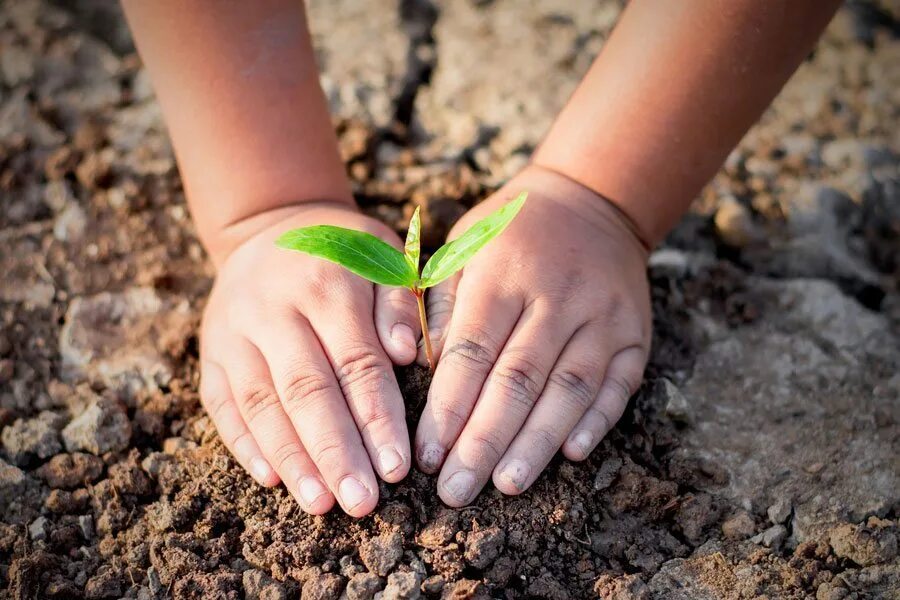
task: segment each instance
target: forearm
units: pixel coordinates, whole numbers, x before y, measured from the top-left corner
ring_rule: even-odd
[[[163,110],[199,234],[216,262],[251,232],[274,221],[300,202],[319,201],[353,202],[321,88],[301,0],[266,0],[255,2],[212,2],[208,0],[123,0],[123,5],[140,54],[150,73],[158,99]]]
[[[758,1],[752,0],[670,2],[632,0],[607,43],[536,153],[534,163],[572,178],[615,202],[634,222],[649,246],[658,243],[686,210],[691,201],[720,166],[729,152],[763,111],[810,50],[839,3],[835,0]]]

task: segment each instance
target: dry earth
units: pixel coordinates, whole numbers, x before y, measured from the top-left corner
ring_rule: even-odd
[[[510,499],[490,489],[468,508],[448,510],[435,499],[434,479],[415,472],[399,485],[383,486],[380,508],[367,519],[305,516],[282,490],[261,490],[234,465],[198,403],[196,325],[213,273],[192,231],[173,157],[148,80],[114,3],[23,0],[0,3],[0,214],[0,598],[488,598],[900,598],[900,368],[900,11],[857,1],[842,9],[815,51],[650,262],[656,336],[646,381],[616,429],[584,465],[556,461],[528,494]],[[398,227],[421,204],[432,248],[461,213],[519,169],[613,27],[620,4],[553,0],[452,2],[440,12],[424,0],[313,0],[310,12],[323,78],[358,199],[365,210]],[[421,370],[399,372],[412,422],[428,383]]]

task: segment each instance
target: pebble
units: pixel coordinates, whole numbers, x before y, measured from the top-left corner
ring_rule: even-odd
[[[89,515],[80,515],[78,518],[78,525],[85,540],[91,540],[94,535],[94,529],[93,516],[88,514]]]
[[[75,242],[82,239],[87,226],[87,216],[84,210],[76,203],[70,202],[59,214],[54,221],[53,232],[55,238],[64,242]]]
[[[661,378],[660,382],[661,388],[661,393],[665,403],[665,413],[673,422],[684,424],[689,424],[691,420],[689,402],[676,385],[666,378]]]
[[[79,487],[96,480],[103,471],[103,461],[96,456],[79,452],[69,454],[64,453],[54,456],[50,461],[43,465],[36,471],[37,475],[44,479],[51,488],[68,489]]]
[[[46,517],[40,516],[31,523],[28,528],[31,539],[35,541],[40,541],[45,540],[47,536],[46,527],[48,523],[48,519]]]
[[[751,542],[758,545],[762,545],[766,547],[775,549],[779,548],[786,538],[787,536],[787,529],[782,525],[774,525],[757,535],[751,538]]]
[[[735,199],[729,197],[722,201],[714,216],[714,222],[717,234],[724,243],[735,248],[743,248],[760,237],[749,211],[746,207]]]
[[[7,506],[22,493],[27,484],[27,479],[25,473],[17,467],[8,463],[0,457],[0,505]]]
[[[756,527],[755,523],[751,515],[745,511],[741,511],[725,520],[722,525],[722,532],[725,537],[731,539],[745,539],[751,536],[755,533]]]
[[[381,577],[385,576],[394,568],[401,557],[403,552],[401,535],[397,532],[388,532],[365,541],[360,547],[359,551],[361,560],[368,570]]]
[[[348,600],[372,600],[375,596],[384,586],[384,581],[379,577],[372,573],[358,573],[351,577],[345,591]]]
[[[475,531],[469,533],[466,542],[465,559],[473,566],[479,569],[484,569],[490,566],[501,554],[506,544],[506,534],[504,530],[498,527],[492,527]]]
[[[2,442],[8,456],[13,463],[19,465],[24,465],[34,458],[45,459],[51,457],[62,449],[59,439],[59,428],[62,424],[63,418],[55,412],[44,411],[34,418],[27,419],[19,418],[12,425],[3,429],[2,436]]]
[[[610,487],[624,464],[621,458],[615,457],[610,457],[603,461],[594,478],[593,486],[595,491],[601,491]]]
[[[249,569],[243,572],[242,580],[244,592],[244,597],[248,600],[286,600],[289,596],[285,586],[260,569]]]
[[[767,509],[767,514],[771,523],[775,525],[782,524],[787,520],[791,513],[792,509],[790,501],[785,498],[781,498]]]
[[[117,400],[109,398],[100,398],[63,429],[62,436],[67,450],[73,452],[82,450],[98,455],[112,451],[121,451],[128,447],[131,435],[131,424],[123,404]]]
[[[382,593],[381,600],[418,600],[421,596],[421,576],[414,572],[398,572],[392,574],[388,577],[387,584]]]

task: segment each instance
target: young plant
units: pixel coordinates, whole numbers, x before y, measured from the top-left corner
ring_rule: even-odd
[[[435,364],[424,302],[424,291],[445,280],[461,269],[483,246],[501,233],[518,213],[526,199],[527,193],[523,192],[510,202],[475,224],[459,237],[439,248],[419,272],[421,222],[417,207],[409,224],[404,252],[399,251],[389,244],[369,233],[328,225],[316,225],[290,230],[276,239],[276,245],[282,248],[298,251],[339,264],[355,274],[379,285],[405,287],[416,297],[426,355],[430,369],[434,370]]]

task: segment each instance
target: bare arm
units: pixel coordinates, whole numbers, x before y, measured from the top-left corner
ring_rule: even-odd
[[[811,48],[839,4],[836,0],[757,1],[753,0],[670,2],[635,0],[629,4],[605,47],[557,120],[534,158],[536,164],[562,174],[609,198],[632,218],[648,246],[658,243],[680,217],[703,185],[709,180],[745,132],[755,122]]]
[[[202,240],[216,263],[253,232],[282,219],[296,203],[325,200],[353,203],[320,84],[302,2],[298,0],[263,0],[251,2],[210,2],[203,0],[124,0],[126,15],[142,57],[150,73],[173,141],[191,209]]]

